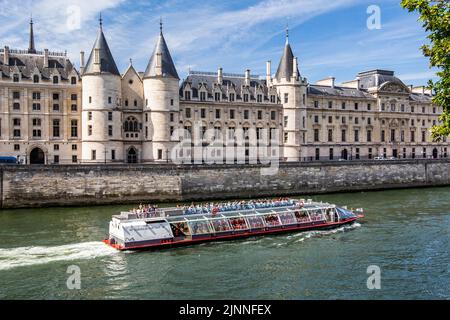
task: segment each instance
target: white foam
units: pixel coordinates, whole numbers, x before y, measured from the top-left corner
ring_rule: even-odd
[[[19,267],[50,263],[57,261],[65,261],[91,259],[99,257],[111,255],[117,253],[118,251],[106,245],[102,242],[86,242],[84,243],[63,245],[61,246],[51,246],[45,247],[41,246],[31,247],[21,247],[9,249],[0,248],[0,270],[7,270]]]

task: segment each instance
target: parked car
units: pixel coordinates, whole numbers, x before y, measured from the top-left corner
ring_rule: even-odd
[[[381,156],[379,157],[375,157],[374,160],[385,160],[387,159]]]

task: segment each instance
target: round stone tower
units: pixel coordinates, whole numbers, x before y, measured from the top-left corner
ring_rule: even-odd
[[[122,116],[121,107],[121,76],[116,65],[104,35],[102,25],[102,21],[100,18],[100,25],[96,41],[85,67],[82,60],[82,103],[83,107],[82,112],[82,161],[88,163],[108,163],[117,161],[120,162],[124,160],[124,154],[122,138],[121,120]]]
[[[175,138],[171,138],[172,133],[178,128],[179,118],[179,78],[168,48],[162,32],[162,24],[161,22],[160,34],[154,50],[146,70],[143,77],[144,95],[144,119],[148,119],[144,123],[149,133],[143,143],[143,161],[158,161],[171,162],[171,150],[175,146],[179,139]]]
[[[307,83],[306,79],[302,79],[299,71],[297,58],[294,57],[289,41],[287,29],[286,34],[286,41],[284,51],[276,74],[273,83],[277,90],[283,106],[283,156],[288,161],[299,161],[302,156],[302,150],[301,145],[305,143],[304,138],[306,131],[306,112],[307,90]]]

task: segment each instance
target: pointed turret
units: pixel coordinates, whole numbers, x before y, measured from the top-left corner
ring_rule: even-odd
[[[293,53],[291,47],[289,43],[289,36],[288,29],[286,29],[286,41],[284,51],[277,70],[275,78],[279,81],[282,79],[286,79],[289,81],[291,77],[295,76],[295,71],[297,76],[300,74],[296,64],[294,68],[295,61]]]
[[[161,76],[164,77],[171,77],[179,80],[179,77],[172,59],[162,31],[162,22],[160,22],[160,34],[156,45],[149,62],[146,70],[144,74],[144,78]]]
[[[98,34],[92,50],[84,70],[84,74],[93,73],[98,73],[100,72],[109,73],[120,76],[120,73],[117,67],[103,32],[103,21],[100,15],[100,24]]]
[[[34,37],[33,23],[33,19],[31,17],[30,22],[30,29],[29,40],[29,44],[28,53],[31,54],[36,54],[35,44]]]

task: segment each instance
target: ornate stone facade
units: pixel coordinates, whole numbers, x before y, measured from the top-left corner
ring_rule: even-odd
[[[221,67],[217,72],[190,72],[181,83],[161,28],[159,37],[145,72],[137,72],[131,62],[123,75],[118,70],[100,24],[97,37],[86,64],[82,51],[80,73],[76,70],[65,54],[35,51],[31,23],[30,46],[26,51],[14,51],[6,47],[0,50],[0,156],[19,157],[23,163],[123,163],[168,162],[173,159],[175,148],[197,129],[202,133],[210,131],[212,135],[202,141],[201,145],[219,141],[221,146],[228,146],[227,141],[240,128],[246,136],[253,130],[257,138],[265,134],[272,140],[267,147],[268,154],[284,161],[342,160],[383,158],[441,158],[448,157],[448,141],[437,143],[430,140],[429,130],[438,120],[441,110],[431,103],[432,94],[423,87],[416,88],[408,87],[390,71],[376,70],[359,73],[354,80],[338,85],[333,77],[311,84],[300,74],[299,65],[287,37],[283,54],[276,72],[272,75],[271,62],[267,62],[265,77],[256,77],[247,69],[243,75],[224,73]],[[245,160],[252,160],[248,141],[244,141]],[[193,158],[194,146],[190,141],[184,155]],[[223,150],[214,154],[220,158],[227,158]],[[273,145],[280,145],[275,152]]]

